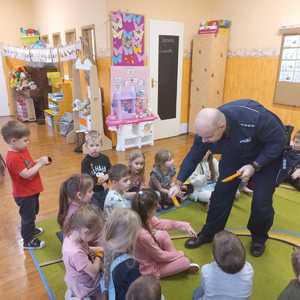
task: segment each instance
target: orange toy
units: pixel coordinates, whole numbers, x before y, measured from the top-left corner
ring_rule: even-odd
[[[95,252],[95,256],[97,257],[101,257],[100,258],[104,256],[103,250],[96,250]]]
[[[234,174],[227,177],[222,180],[223,183],[226,183],[232,181],[238,177],[241,176],[241,173],[237,171],[237,172],[234,173]]]
[[[173,196],[172,201],[175,207],[179,207],[180,205],[180,204],[176,197],[174,197]]]

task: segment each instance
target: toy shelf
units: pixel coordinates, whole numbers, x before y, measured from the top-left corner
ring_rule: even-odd
[[[44,110],[46,122],[48,126],[53,128],[55,129],[59,129],[58,127],[58,123],[60,119],[64,114],[66,112],[72,112],[72,91],[71,82],[69,81],[65,81],[62,86],[62,92],[60,97],[59,93],[55,93],[51,94],[48,95],[48,109]]]
[[[140,148],[145,145],[154,145],[153,130],[153,120],[150,121],[142,121],[139,123],[127,124],[116,126],[109,126],[109,130],[116,131],[117,135],[117,142],[116,151],[124,151],[129,148],[136,147]]]
[[[22,36],[21,38],[23,45],[28,46],[29,46],[37,42],[40,38],[40,36],[39,35],[36,35],[32,36]]]

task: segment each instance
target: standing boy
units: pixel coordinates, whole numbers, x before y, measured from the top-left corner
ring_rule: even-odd
[[[2,127],[1,132],[4,140],[9,146],[9,150],[6,157],[6,163],[8,171],[11,177],[13,190],[13,195],[16,203],[19,207],[19,213],[21,217],[21,235],[23,239],[23,249],[39,249],[45,247],[45,242],[38,239],[36,236],[42,233],[44,229],[35,227],[35,220],[39,210],[39,195],[43,190],[41,179],[39,173],[39,169],[45,165],[49,164],[49,160],[47,156],[44,156],[35,161],[32,159],[27,147],[29,140],[30,130],[25,125],[18,121],[10,120]]]

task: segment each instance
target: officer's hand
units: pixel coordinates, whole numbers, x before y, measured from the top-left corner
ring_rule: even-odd
[[[297,169],[293,172],[291,176],[293,178],[291,179],[297,180],[295,179],[300,178],[300,168]]]
[[[181,190],[179,185],[178,184],[174,184],[169,190],[168,194],[170,198],[172,198],[176,196]]]
[[[254,167],[252,165],[248,164],[244,166],[239,169],[238,172],[242,173],[241,174],[239,178],[243,181],[241,182],[248,182],[250,178],[254,175],[255,171]]]

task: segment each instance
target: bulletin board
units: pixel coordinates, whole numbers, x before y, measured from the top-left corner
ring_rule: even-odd
[[[148,100],[149,94],[149,67],[121,67],[111,66],[111,99],[113,99],[113,94],[118,90],[124,87],[129,87],[134,86],[136,93],[143,92]]]
[[[144,16],[128,13],[117,11],[111,13],[112,45],[112,64],[116,66],[144,66]]]
[[[300,30],[292,33],[283,34],[282,39],[279,68],[278,69],[278,74],[275,92],[274,97],[274,103],[300,107]]]

